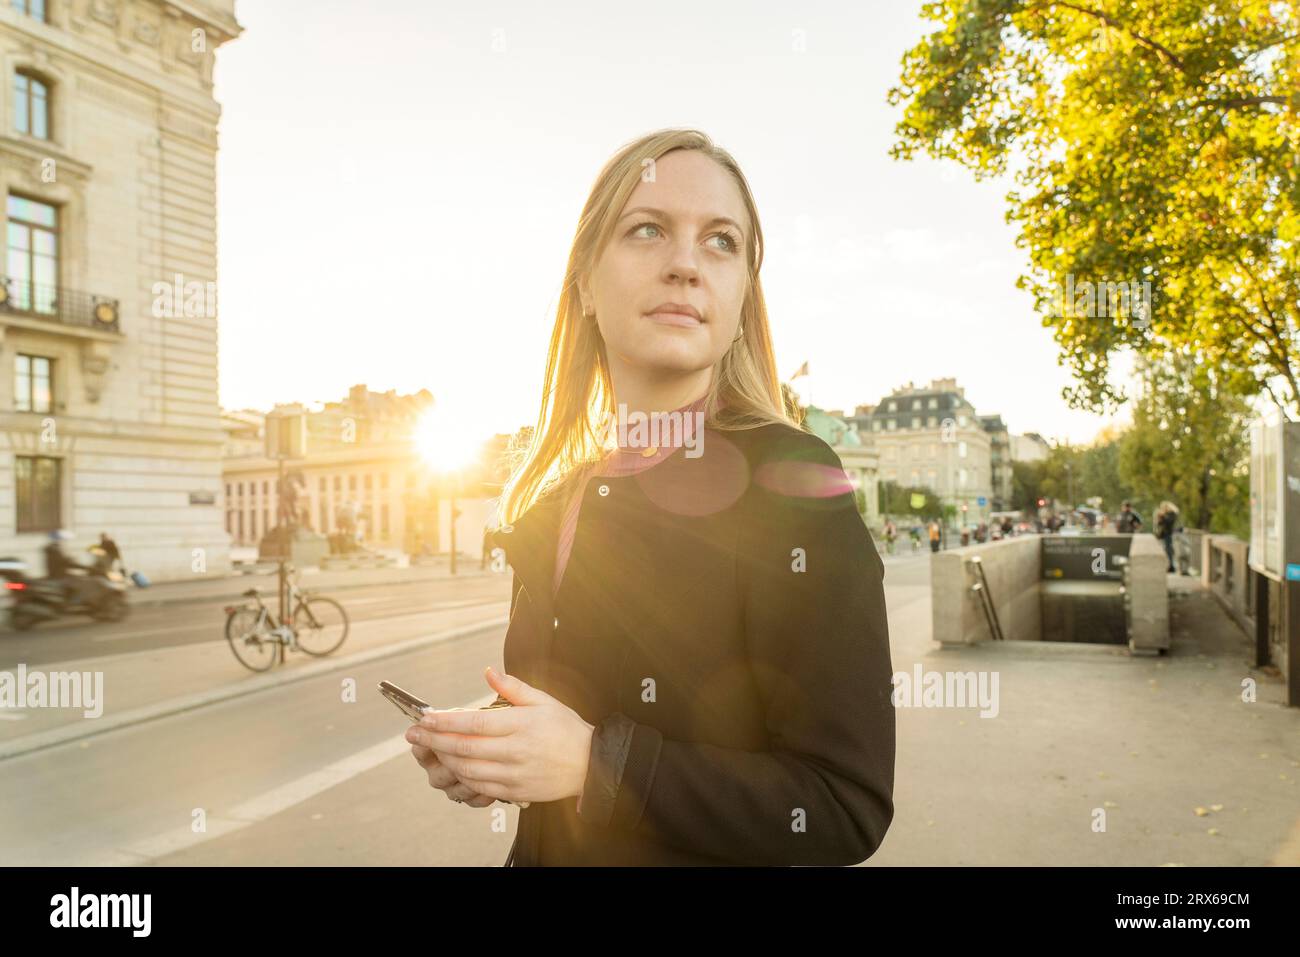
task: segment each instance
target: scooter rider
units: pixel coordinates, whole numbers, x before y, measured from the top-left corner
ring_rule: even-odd
[[[60,585],[65,603],[70,603],[79,597],[80,582],[85,581],[84,577],[69,574],[75,569],[88,573],[93,569],[74,560],[63,550],[62,543],[72,537],[67,531],[61,529],[50,532],[50,539],[44,550],[47,578]]]

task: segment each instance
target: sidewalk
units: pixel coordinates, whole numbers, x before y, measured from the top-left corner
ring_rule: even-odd
[[[896,712],[898,730],[894,821],[871,865],[1096,865],[1300,865],[1300,709],[1285,707],[1281,677],[1249,667],[1251,642],[1194,579],[1170,575],[1172,647],[1168,656],[1134,659],[1123,646],[1004,641],[945,651],[932,641],[928,587],[909,585],[910,601],[890,603],[894,672],[982,672],[999,675],[997,717],[980,718],[979,708],[899,707]],[[1243,680],[1254,680],[1258,700],[1243,702]]]

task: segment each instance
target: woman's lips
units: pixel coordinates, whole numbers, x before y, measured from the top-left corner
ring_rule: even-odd
[[[687,314],[674,312],[654,312],[646,315],[651,320],[661,324],[688,328],[702,325],[701,321]]]

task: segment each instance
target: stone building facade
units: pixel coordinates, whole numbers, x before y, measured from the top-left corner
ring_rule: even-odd
[[[222,440],[217,379],[216,129],[220,110],[211,90],[214,51],[240,33],[232,0],[5,0],[0,10],[0,189],[6,251],[0,283],[0,553],[37,560],[52,528],[71,531],[76,552],[106,530],[118,539],[129,565],[158,580],[213,573],[229,563],[220,505]]]

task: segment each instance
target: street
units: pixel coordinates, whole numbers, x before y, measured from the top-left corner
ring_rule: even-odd
[[[403,738],[406,721],[374,688],[388,679],[444,707],[474,706],[492,698],[481,669],[501,663],[507,577],[487,576],[336,590],[354,618],[353,632],[332,672],[301,671],[299,679],[0,761],[0,864],[496,866],[506,859],[518,815],[514,807],[469,808],[430,788]],[[1132,659],[1104,645],[1009,641],[956,652],[938,650],[930,636],[929,555],[885,557],[893,668],[996,669],[1003,679],[998,719],[984,722],[974,710],[899,708],[895,823],[870,864],[1261,864],[1299,861],[1293,717],[1267,688],[1258,706],[1243,709],[1238,697],[1244,639],[1225,617],[1212,632],[1201,625],[1218,610],[1209,597],[1192,594],[1176,603],[1174,653],[1167,659]],[[51,666],[65,649],[80,655],[103,648],[106,671],[125,646],[139,661],[206,648],[210,665],[228,689],[247,681],[218,635],[221,602],[150,607],[124,626],[81,626],[3,639],[40,643]],[[444,632],[455,635],[391,655],[384,646]],[[1091,825],[1097,808],[1106,808],[1110,826],[1100,834]],[[343,698],[347,680],[355,681],[355,702]],[[137,620],[143,634],[126,636]]]

